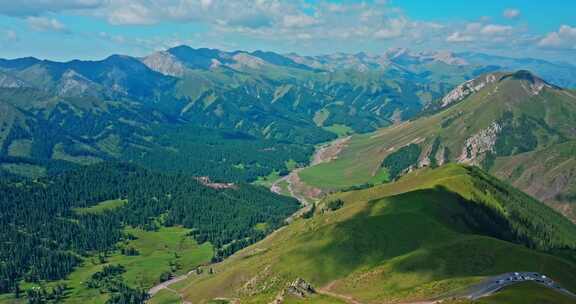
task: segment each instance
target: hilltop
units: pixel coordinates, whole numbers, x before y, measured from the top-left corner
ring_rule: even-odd
[[[416,301],[456,295],[484,277],[512,271],[537,270],[550,276],[571,290],[576,290],[574,250],[576,245],[576,227],[559,214],[522,193],[502,183],[476,168],[450,164],[436,169],[422,169],[409,174],[396,182],[362,190],[336,194],[327,198],[317,206],[313,217],[296,221],[262,241],[234,255],[223,263],[215,265],[213,274],[194,276],[172,287],[177,289],[189,300],[195,303],[205,303],[214,298],[238,299],[243,303],[271,303],[282,291],[299,278],[310,285],[318,293],[298,300],[285,293],[285,303],[370,303]],[[330,202],[341,199],[343,206],[334,208]],[[296,286],[307,286],[301,282]]]

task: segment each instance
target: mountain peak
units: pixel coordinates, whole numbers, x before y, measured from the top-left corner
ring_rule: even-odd
[[[526,70],[517,70],[519,71],[502,76],[501,80],[507,79],[509,78],[510,79],[524,81],[534,84],[545,83],[546,85],[550,85],[544,80],[530,71]]]
[[[514,96],[518,97],[521,91],[527,97],[539,95],[545,88],[556,89],[561,89],[551,84],[527,70],[519,70],[511,73],[496,72],[484,74],[473,79],[465,82],[455,88],[443,97],[441,101],[441,108],[449,107],[447,106],[461,101],[469,96],[479,92],[489,85],[494,83],[498,83],[498,90],[502,91],[513,90],[517,92]],[[520,88],[520,90],[516,90],[516,88]]]

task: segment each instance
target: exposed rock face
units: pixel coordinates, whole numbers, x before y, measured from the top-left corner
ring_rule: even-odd
[[[436,153],[434,157],[435,157],[437,165],[440,166],[444,165],[446,162],[445,155],[446,157],[446,150],[447,148],[445,146],[441,145]]]
[[[535,96],[539,95],[545,87],[551,88],[551,86],[543,80],[535,77],[532,81],[527,84],[522,83],[523,88],[524,88],[529,95]]]
[[[0,73],[0,87],[5,88],[17,88],[25,86],[23,85],[25,84],[21,81],[13,77]]]
[[[496,75],[492,74],[488,74],[486,75],[466,82],[458,86],[442,98],[441,108],[444,108],[454,103],[458,102],[475,93],[479,91],[488,85],[497,81]]]
[[[75,71],[70,69],[63,74],[61,79],[58,85],[57,90],[59,96],[73,96],[92,95],[94,96],[98,95],[99,91],[98,85]]]
[[[290,285],[286,290],[287,295],[295,296],[303,298],[311,295],[315,293],[315,291],[311,284],[300,278],[299,278],[290,284]]]
[[[490,152],[495,152],[494,148],[497,138],[498,134],[501,132],[502,128],[497,122],[493,122],[489,127],[480,131],[476,134],[467,139],[464,144],[461,154],[458,159],[459,163],[478,165],[485,153]]]
[[[167,52],[161,51],[144,58],[142,62],[151,69],[162,74],[177,77],[182,77],[185,71],[185,66],[175,57],[171,54]]]
[[[257,69],[264,65],[265,62],[261,59],[259,58],[246,53],[239,53],[235,55],[232,58],[235,62],[236,63],[229,65],[233,68],[237,69],[241,69],[245,67],[253,69]]]
[[[279,293],[276,297],[270,304],[279,304],[284,303],[285,296],[292,297],[305,298],[310,296],[316,293],[312,285],[307,282],[301,278],[299,278],[294,281],[286,288]]]

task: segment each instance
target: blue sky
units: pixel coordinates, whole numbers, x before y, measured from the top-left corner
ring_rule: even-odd
[[[268,50],[282,53],[321,54],[340,52],[383,52],[390,48],[403,47],[421,51],[472,51],[519,57],[532,57],[576,63],[576,1],[568,0],[529,1],[525,0],[487,0],[483,1],[439,0],[432,1],[400,0],[333,1],[321,0],[49,0],[3,1],[0,7],[0,57],[7,58],[30,56],[59,60],[79,59],[100,59],[114,53],[142,56],[155,51],[182,44],[198,47],[208,47],[229,50]]]

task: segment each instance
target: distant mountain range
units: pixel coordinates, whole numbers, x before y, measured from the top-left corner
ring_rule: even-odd
[[[576,86],[576,67],[538,60],[514,59],[477,54],[417,53],[402,49],[394,49],[380,55],[356,54],[339,54],[320,56],[283,55],[271,52],[228,52],[211,49],[194,49],[184,45],[141,58],[115,55],[99,61],[82,61],[58,62],[28,58],[0,61],[0,155],[3,169],[16,174],[34,175],[45,172],[47,163],[58,163],[57,167],[119,158],[150,163],[150,157],[186,150],[182,146],[166,144],[166,128],[202,128],[228,130],[266,141],[300,145],[311,145],[335,138],[335,133],[367,132],[412,118],[427,109],[458,84],[489,71],[529,69],[541,75],[551,83],[562,86]],[[274,169],[268,168],[260,174]]]

